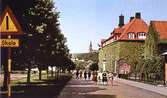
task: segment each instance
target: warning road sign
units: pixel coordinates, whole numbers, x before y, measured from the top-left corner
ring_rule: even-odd
[[[19,23],[18,22],[14,16],[14,15],[10,8],[8,7],[6,7],[6,8],[2,14],[0,18],[0,33],[3,35],[18,35],[23,34],[22,30]]]
[[[17,39],[0,39],[0,47],[19,47],[19,40]]]

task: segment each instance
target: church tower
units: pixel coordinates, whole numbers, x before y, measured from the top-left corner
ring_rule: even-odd
[[[89,53],[92,53],[93,51],[92,46],[92,42],[90,41],[89,49]]]

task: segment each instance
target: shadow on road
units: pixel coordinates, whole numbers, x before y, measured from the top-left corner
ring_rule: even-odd
[[[10,98],[56,98],[67,83],[71,78],[70,76],[63,76],[63,77],[57,80],[43,80],[43,82],[26,84],[27,83],[21,83],[17,85],[12,87],[12,97]],[[2,93],[1,96],[1,98],[7,98],[6,95],[6,93]]]
[[[68,96],[63,96],[60,98],[118,98],[114,95],[102,95],[104,94],[100,95],[92,95],[94,94],[90,95],[86,94],[84,95],[85,94],[81,95],[73,95],[66,97]]]
[[[102,93],[98,93],[100,90],[100,92],[104,90],[106,90],[106,88],[101,88],[94,84],[96,83],[89,81],[77,80],[73,80],[72,82],[71,80],[62,92],[58,98],[116,98],[116,95],[110,95]]]
[[[106,90],[98,87],[66,87],[66,88],[59,98],[116,98],[116,95],[112,95],[102,94],[91,94],[91,93],[101,90]]]

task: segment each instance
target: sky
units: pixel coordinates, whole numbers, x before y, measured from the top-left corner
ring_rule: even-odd
[[[88,52],[90,41],[92,41],[93,49],[99,49],[98,44],[100,44],[101,40],[101,39],[105,39],[109,37],[114,28],[118,27],[119,17],[122,13],[123,14],[125,19],[125,23],[127,23],[128,22],[130,17],[135,15],[136,12],[140,12],[141,14],[142,19],[148,24],[149,24],[150,20],[166,20],[167,22],[167,0],[55,0],[55,6],[60,13],[60,17],[59,19],[60,23],[60,27],[63,33],[67,39],[67,44],[70,50],[70,53],[81,53]]]

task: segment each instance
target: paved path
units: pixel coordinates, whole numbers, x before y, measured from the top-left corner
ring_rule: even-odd
[[[161,86],[152,85],[138,82],[128,80],[122,79],[116,79],[116,81],[126,84],[128,84],[128,85],[140,88],[151,91],[157,93],[167,96],[167,87]]]
[[[136,87],[125,84],[127,83],[122,83],[122,81],[121,80],[117,80],[114,82],[114,86],[108,85],[104,85],[100,84],[96,85],[93,81],[77,80],[72,80],[70,81],[69,81],[65,88],[63,90],[58,97],[59,98],[167,98],[167,97],[164,96],[157,93],[156,93],[146,90]]]

